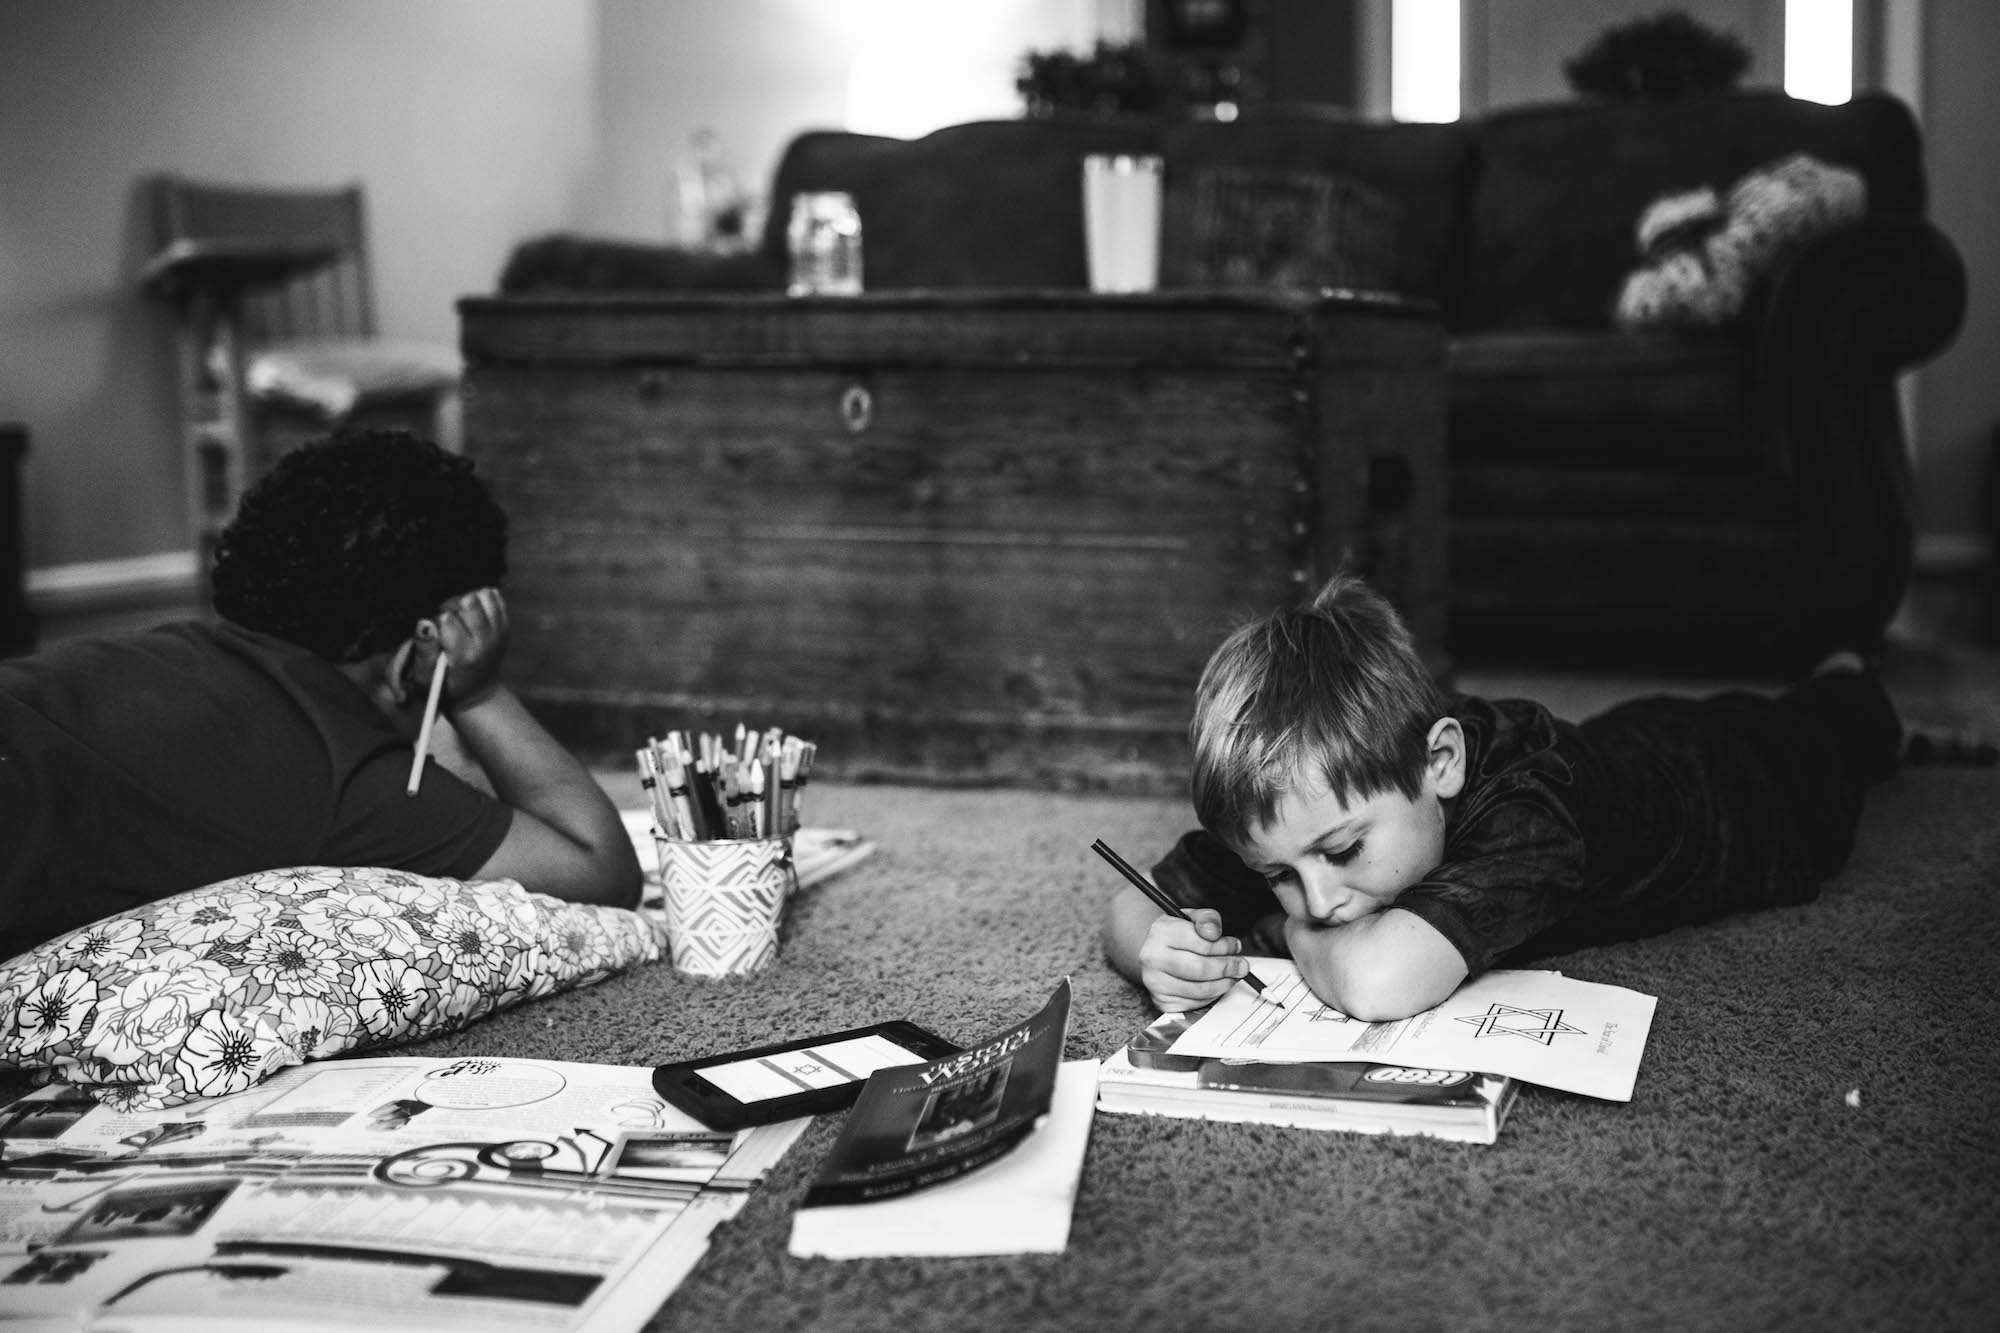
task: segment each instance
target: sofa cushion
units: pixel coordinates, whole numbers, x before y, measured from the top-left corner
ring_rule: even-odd
[[[1219,170],[1320,174],[1364,202],[1381,200],[1395,217],[1399,238],[1386,258],[1375,241],[1335,237],[1332,249],[1371,284],[1448,305],[1457,297],[1451,278],[1459,271],[1471,160],[1469,136],[1462,126],[1363,122],[1340,115],[1276,111],[1251,114],[1239,122],[1194,121],[1167,126],[1162,139],[1166,175],[1161,262],[1168,279],[1191,272],[1196,245],[1195,224],[1201,184]],[[1379,211],[1377,206],[1346,210],[1367,217]]]
[[[1461,332],[1538,328],[1585,330],[1608,328],[1619,285],[1637,257],[1635,227],[1648,202],[1664,193],[1708,185],[1720,190],[1751,169],[1799,152],[1857,170],[1865,180],[1870,213],[1920,213],[1926,204],[1918,132],[1907,107],[1886,95],[1863,93],[1844,105],[1826,106],[1763,91],[1681,101],[1610,106],[1577,102],[1500,111],[1476,123],[1478,167],[1463,296],[1452,325]]]
[[[1730,339],[1715,333],[1589,333],[1526,331],[1457,337],[1449,344],[1449,462],[1458,465],[1577,465],[1599,469],[1743,472],[1759,456],[1747,438],[1744,354]]]
[[[449,346],[410,340],[372,339],[314,339],[272,346],[250,356],[245,373],[245,387],[264,406],[308,413],[328,422],[339,420],[364,407],[413,399],[435,399],[458,386],[462,368],[459,353]]]
[[[996,287],[1007,288],[1080,288],[1087,285],[1081,189],[1082,158],[1087,154],[1157,152],[1159,127],[1151,121],[1093,118],[961,123],[913,140],[828,131],[800,134],[788,147],[774,177],[771,211],[762,247],[768,262],[783,264],[791,197],[802,191],[837,190],[852,194],[862,222],[863,289]]]

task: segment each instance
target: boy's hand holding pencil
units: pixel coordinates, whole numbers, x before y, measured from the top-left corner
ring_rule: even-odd
[[[1149,930],[1141,949],[1142,981],[1157,1006],[1169,1012],[1210,1004],[1239,979],[1264,1001],[1283,1009],[1283,1002],[1269,992],[1246,960],[1236,961],[1242,950],[1241,942],[1224,934],[1220,914],[1206,908],[1183,908],[1100,838],[1091,848],[1117,871],[1162,915]]]

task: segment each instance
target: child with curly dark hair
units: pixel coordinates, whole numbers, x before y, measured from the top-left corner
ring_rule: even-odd
[[[619,814],[585,767],[539,724],[500,679],[510,631],[499,584],[505,572],[506,518],[470,462],[398,430],[343,434],[288,454],[245,498],[217,546],[210,584],[219,621],[185,621],[133,634],[66,640],[28,658],[0,661],[0,959],[123,909],[251,871],[309,864],[384,866],[456,879],[516,879],[529,889],[576,901],[634,906],[641,877]],[[441,710],[476,771],[454,772],[433,760],[409,793],[414,743],[438,658],[446,660]]]

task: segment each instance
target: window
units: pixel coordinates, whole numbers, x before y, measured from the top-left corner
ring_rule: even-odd
[[[1460,0],[1393,0],[1390,24],[1390,113],[1397,121],[1456,122],[1460,113]]]
[[[1026,50],[1062,47],[1086,50],[1108,24],[1094,0],[809,0],[833,18],[849,49],[849,65],[844,124],[851,131],[913,138],[948,125],[982,119],[1009,119],[1021,113],[1021,97],[1014,85],[1021,56]]]
[[[1853,0],[1785,0],[1784,87],[1790,96],[1830,104],[1844,103],[1851,98],[1853,81]]]

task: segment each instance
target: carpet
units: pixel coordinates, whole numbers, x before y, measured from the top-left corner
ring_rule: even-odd
[[[1874,793],[1854,860],[1816,902],[1553,959],[1569,975],[1641,989],[1661,1000],[1633,1102],[1620,1105],[1528,1088],[1494,1147],[1099,1114],[1066,1255],[991,1259],[804,1261],[786,1255],[789,1220],[840,1120],[817,1119],[661,1311],[651,1327],[713,1330],[1226,1329],[1809,1329],[1990,1327],[2000,1307],[1999,969],[2000,777],[1991,770],[1912,770]],[[696,982],[661,964],[512,1011],[413,1054],[489,1054],[642,1064],[903,1016],[968,1043],[1026,1016],[1065,973],[1076,987],[1068,1055],[1104,1056],[1151,1017],[1143,998],[1101,959],[1096,913],[1115,880],[1088,848],[1097,835],[1146,865],[1187,822],[1182,802],[1134,797],[824,785],[809,793],[808,822],[865,829],[881,850],[846,875],[801,894],[777,964],[748,978]]]

